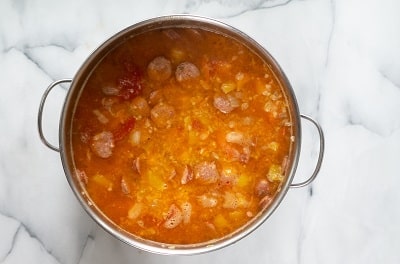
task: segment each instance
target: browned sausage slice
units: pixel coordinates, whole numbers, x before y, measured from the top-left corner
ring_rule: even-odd
[[[170,207],[165,220],[164,225],[165,228],[170,229],[174,228],[179,225],[182,221],[183,219],[183,215],[179,207],[174,204],[173,203]]]
[[[160,103],[153,107],[153,108],[150,113],[151,119],[156,125],[157,127],[161,128],[165,128],[171,125],[171,120],[175,113],[174,107],[167,104]]]
[[[219,175],[215,162],[204,162],[199,164],[198,164],[194,167],[194,171],[195,179],[202,183],[207,184],[215,183],[219,179]]]
[[[164,81],[168,79],[171,75],[172,71],[171,62],[167,59],[164,57],[160,56],[155,58],[148,64],[147,71],[150,78],[151,79],[155,81]]]
[[[213,104],[215,108],[216,108],[221,112],[226,114],[229,113],[234,110],[234,108],[231,104],[230,100],[229,99],[226,95],[215,95],[214,98]]]
[[[113,135],[111,132],[107,131],[103,131],[95,135],[92,139],[91,147],[92,147],[93,152],[98,156],[102,158],[109,158],[112,154],[113,149],[115,145],[114,144],[114,140]]]
[[[178,82],[187,81],[196,78],[200,76],[200,72],[196,65],[192,64],[194,63],[186,62],[184,62],[178,65],[175,73],[176,79]]]

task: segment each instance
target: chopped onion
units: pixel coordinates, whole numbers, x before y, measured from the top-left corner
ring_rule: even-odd
[[[240,72],[238,72],[235,77],[236,80],[239,81],[244,79],[244,73]]]
[[[140,144],[141,135],[141,131],[137,130],[136,130],[132,132],[130,139],[131,139],[131,143],[136,146]]]
[[[217,206],[218,202],[217,198],[209,195],[203,194],[205,195],[198,196],[197,199],[201,206],[205,208],[211,208]]]
[[[231,143],[242,144],[244,140],[244,137],[242,133],[241,132],[237,132],[233,131],[228,133],[227,133],[225,138],[227,142]]]
[[[264,107],[264,111],[267,112],[272,112],[275,108],[272,102],[270,101],[269,101],[265,103]]]
[[[93,112],[96,116],[99,122],[103,124],[105,124],[109,122],[109,119],[103,114],[98,110],[96,109],[94,110],[93,111]]]
[[[140,215],[143,208],[143,205],[140,203],[136,203],[129,209],[128,214],[128,218],[134,220],[132,219],[137,219]]]
[[[106,86],[102,87],[102,92],[106,95],[118,95],[120,91],[120,89],[114,86]]]

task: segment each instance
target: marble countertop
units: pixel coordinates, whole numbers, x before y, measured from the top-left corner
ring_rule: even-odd
[[[398,168],[400,153],[400,30],[400,1],[292,0],[220,0],[114,1],[100,0],[24,1],[2,0],[0,4],[0,238],[0,263],[262,263],[400,263],[400,172]],[[162,256],[144,252],[117,241],[91,220],[79,204],[68,184],[63,171],[59,155],[42,145],[37,132],[37,112],[40,99],[46,87],[54,80],[73,77],[89,53],[108,38],[125,27],[151,17],[180,13],[200,15],[221,20],[245,32],[266,48],[279,62],[293,86],[301,112],[314,118],[323,126],[326,139],[325,159],[317,179],[307,187],[289,190],[282,204],[260,228],[239,242],[214,252],[193,256]],[[314,128],[304,122],[301,158],[295,181],[299,181],[311,174],[318,154],[318,137]],[[58,89],[49,97],[44,116],[44,131],[50,141],[56,143],[58,139],[58,122],[66,90]]]

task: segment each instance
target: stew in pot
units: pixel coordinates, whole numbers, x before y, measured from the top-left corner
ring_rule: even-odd
[[[286,99],[279,83],[267,64],[245,46],[231,38],[202,29],[175,28],[150,31],[128,39],[107,54],[91,73],[77,103],[73,118],[72,137],[73,157],[76,175],[85,189],[90,200],[112,221],[126,231],[146,239],[170,244],[194,244],[220,238],[236,230],[250,221],[263,209],[267,207],[278,191],[286,173],[289,151],[293,140],[291,118]]]

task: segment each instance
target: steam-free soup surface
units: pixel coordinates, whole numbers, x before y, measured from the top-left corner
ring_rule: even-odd
[[[72,143],[75,173],[84,187],[90,200],[111,220],[126,231],[144,238],[165,243],[186,244],[203,242],[225,236],[252,220],[272,200],[285,176],[290,146],[293,140],[291,118],[285,97],[279,84],[268,66],[244,46],[230,38],[200,29],[175,28],[154,31],[137,36],[124,42],[107,55],[91,74],[78,101],[74,115]]]

